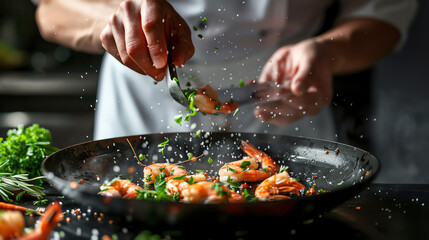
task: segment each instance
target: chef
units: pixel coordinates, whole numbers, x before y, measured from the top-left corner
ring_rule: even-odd
[[[76,0],[72,1],[50,0],[40,0],[36,16],[41,35],[46,39],[82,51],[93,53],[105,53],[100,76],[96,108],[94,138],[99,139],[138,134],[195,130],[257,132],[334,139],[335,133],[332,117],[328,107],[333,97],[332,76],[365,70],[394,49],[399,49],[405,40],[408,27],[416,8],[416,0],[339,0],[339,12],[332,28],[318,35],[326,9],[334,0],[217,0],[178,0],[174,1],[156,0],[133,1],[129,0]],[[178,68],[178,74],[182,86],[189,85],[193,87],[209,84],[215,89],[223,89],[238,85],[241,80],[255,79],[258,83],[271,82],[277,86],[264,97],[271,98],[280,94],[288,97],[255,106],[242,106],[237,114],[197,115],[179,124],[173,120],[179,115],[185,115],[189,112],[170,97],[164,79],[166,73],[168,53]]]

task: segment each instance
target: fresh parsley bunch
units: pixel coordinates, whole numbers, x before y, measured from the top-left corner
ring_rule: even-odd
[[[21,125],[16,129],[12,129],[8,131],[6,139],[0,138],[0,172],[4,173],[19,174],[28,174],[28,178],[34,178],[42,175],[41,168],[41,162],[50,154],[58,150],[58,148],[52,146],[51,143],[52,139],[50,131],[44,128],[40,128],[38,124],[34,124],[26,128]],[[41,185],[44,182],[40,179],[34,184]]]

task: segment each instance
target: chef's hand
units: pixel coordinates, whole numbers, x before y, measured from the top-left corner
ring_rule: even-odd
[[[173,61],[176,66],[181,67],[194,55],[194,47],[191,38],[191,32],[189,26],[167,1],[163,0],[127,0],[122,2],[117,10],[110,18],[100,36],[103,48],[123,64],[137,72],[148,75],[158,81],[160,81],[164,78],[167,67],[167,51],[171,51]]]
[[[257,106],[254,111],[254,115],[263,121],[270,122],[280,125],[285,125],[291,123],[309,115],[315,115],[324,107],[331,103],[333,93],[332,84],[332,60],[323,44],[313,39],[308,39],[293,45],[287,45],[277,50],[263,68],[261,75],[258,81],[260,83],[273,82],[277,84],[278,88],[273,88],[271,92],[258,97],[265,99],[273,100],[268,103]]]

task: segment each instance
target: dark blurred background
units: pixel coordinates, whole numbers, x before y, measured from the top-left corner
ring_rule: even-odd
[[[388,55],[372,69],[349,77],[347,82],[342,78],[336,78],[335,98],[331,107],[334,111],[337,125],[337,140],[368,150],[376,155],[385,167],[389,165],[404,169],[398,177],[398,170],[384,171],[378,181],[388,181],[393,178],[405,182],[429,182],[429,176],[423,178],[418,174],[419,170],[429,168],[429,160],[425,151],[429,149],[429,63],[427,59],[429,55],[429,14],[429,1],[421,0],[406,43],[401,50]],[[38,123],[52,132],[54,145],[60,148],[86,141],[92,140],[93,122],[96,99],[97,82],[102,56],[84,54],[43,40],[38,31],[34,16],[36,6],[29,0],[16,0],[12,1],[0,1],[0,137],[5,137],[8,129],[16,128],[18,124],[28,125]]]
[[[92,139],[93,121],[98,75],[102,56],[85,54],[45,41],[40,35],[34,17],[36,6],[29,0],[16,0],[12,1],[0,1],[0,137],[5,137],[8,129],[16,128],[18,124],[28,125],[34,123],[38,123],[52,132],[54,145],[62,148],[66,146]]]

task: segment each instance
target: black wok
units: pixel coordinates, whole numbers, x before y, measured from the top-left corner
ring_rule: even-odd
[[[379,163],[373,155],[355,147],[335,142],[288,136],[246,133],[205,133],[196,138],[195,133],[166,133],[124,137],[83,143],[65,148],[47,157],[42,164],[43,172],[50,184],[64,195],[76,200],[80,204],[90,206],[105,213],[122,216],[129,220],[141,222],[149,226],[159,226],[184,228],[191,225],[195,227],[211,226],[219,224],[231,224],[228,226],[251,226],[263,224],[285,224],[313,218],[354,196],[374,178],[379,169]],[[302,180],[307,189],[315,186],[316,193],[311,196],[298,196],[288,200],[268,202],[256,202],[228,204],[189,204],[173,202],[158,202],[147,200],[129,200],[117,198],[104,198],[98,195],[100,185],[120,175],[142,185],[143,167],[137,163],[135,156],[126,139],[130,141],[137,155],[142,154],[147,155],[146,164],[170,161],[174,163],[188,159],[187,152],[196,156],[204,154],[198,161],[184,163],[185,168],[194,174],[196,169],[208,170],[209,175],[216,175],[220,167],[226,162],[238,160],[245,155],[240,148],[241,140],[245,140],[269,154],[282,165],[286,165],[291,176]],[[158,145],[168,139],[169,141],[162,154]],[[316,194],[320,189],[327,190],[328,192]],[[132,173],[128,172],[131,167],[137,170]],[[209,156],[215,161],[208,163]]]

